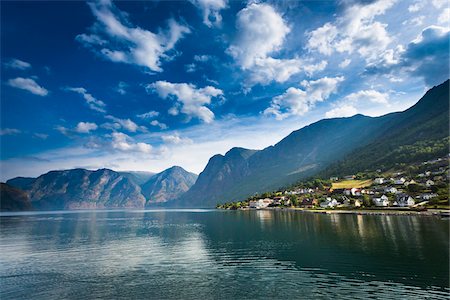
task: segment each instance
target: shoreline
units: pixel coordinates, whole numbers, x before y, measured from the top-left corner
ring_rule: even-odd
[[[408,210],[396,210],[392,209],[390,210],[374,209],[342,210],[313,209],[297,208],[275,208],[253,209],[247,208],[245,209],[239,209],[245,211],[284,211],[282,210],[291,211],[295,211],[303,213],[326,214],[344,214],[367,215],[403,215],[426,216],[435,216],[445,218],[450,218],[450,209],[431,209],[422,211]]]

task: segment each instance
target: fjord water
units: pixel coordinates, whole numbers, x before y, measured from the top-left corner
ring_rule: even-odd
[[[0,256],[1,299],[90,299],[94,298],[113,299],[245,299],[269,298],[284,299],[305,298],[334,299],[381,298],[404,299],[449,299],[449,221],[433,217],[369,215],[315,214],[292,211],[227,211],[205,210],[154,210],[150,211],[108,211],[5,214],[1,215]]]

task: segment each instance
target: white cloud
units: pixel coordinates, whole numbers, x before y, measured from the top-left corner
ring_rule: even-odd
[[[18,129],[12,128],[3,128],[5,129],[0,129],[0,136],[9,135],[15,135],[20,133],[22,132]]]
[[[325,113],[326,118],[346,117],[352,116],[356,114],[357,113],[357,109],[354,107],[350,105],[341,105],[343,106],[339,106]]]
[[[150,123],[150,125],[157,127],[159,127],[160,129],[164,129],[163,130],[168,128],[168,126],[164,123],[160,122],[157,120],[152,120]]]
[[[191,73],[195,72],[197,68],[196,69],[196,64],[194,63],[190,63],[192,64],[186,64],[185,67],[187,73]]]
[[[40,133],[34,133],[33,136],[37,138],[42,140],[46,140],[49,136],[48,134]]]
[[[79,87],[75,88],[71,87],[67,87],[63,90],[74,92],[79,94],[82,95],[88,105],[90,109],[103,113],[107,112],[106,111],[105,109],[106,105],[103,101],[97,99],[89,93],[87,91],[85,88]]]
[[[149,119],[159,116],[160,113],[156,111],[153,110],[142,114],[135,115],[139,118],[144,119]]]
[[[48,95],[48,90],[42,87],[38,84],[37,84],[35,80],[30,78],[25,78],[19,77],[17,78],[8,80],[8,84],[12,87],[25,90],[33,94],[41,96],[45,96]]]
[[[280,14],[275,11],[273,7],[267,4],[262,4],[252,3],[238,13],[236,22],[237,36],[235,40],[226,52],[233,57],[241,69],[250,73],[249,84],[252,85],[257,83],[266,84],[272,81],[283,82],[287,80],[293,75],[300,72],[301,60],[296,58],[288,59],[281,59],[273,58],[271,55],[280,50],[290,29]]]
[[[330,95],[336,92],[338,86],[344,79],[344,77],[335,77],[333,78],[325,77],[314,81],[302,81],[301,85],[304,89],[289,87],[284,94],[277,96],[272,99],[270,107],[264,111],[264,115],[272,115],[276,117],[276,119],[281,120],[293,115],[303,115],[311,109],[316,103],[328,99]]]
[[[309,76],[311,76],[317,72],[323,71],[326,67],[328,63],[327,61],[323,60],[322,61],[316,64],[307,64],[303,66],[304,72]]]
[[[165,143],[174,144],[192,144],[193,142],[192,140],[188,138],[184,138],[180,137],[179,133],[175,132],[174,134],[169,135],[165,135],[161,137],[162,139]]]
[[[93,131],[97,129],[98,128],[97,124],[89,122],[79,122],[76,127],[75,130],[76,132],[81,133],[90,133],[90,131]]]
[[[262,85],[268,84],[273,81],[280,83],[286,82],[291,76],[300,72],[301,70],[301,61],[298,59],[275,59],[271,57],[264,58],[256,58],[254,64],[249,71],[247,80],[248,80],[247,84],[253,85],[257,83],[264,84]]]
[[[439,9],[445,6],[446,5],[448,5],[448,1],[446,0],[432,0],[432,2],[433,6],[434,6]]]
[[[425,18],[425,16],[416,16],[418,17],[411,18],[406,20],[402,22],[402,26],[403,25],[407,26],[405,25],[419,26],[423,25]]]
[[[92,34],[80,34],[75,38],[80,42],[111,61],[131,64],[143,67],[155,72],[162,72],[161,60],[169,58],[167,52],[173,49],[176,43],[186,34],[190,33],[190,29],[172,19],[168,21],[168,30],[161,30],[156,34],[150,31],[132,25],[128,19],[126,13],[122,12],[109,0],[105,0],[98,2],[91,2],[89,5],[97,21],[92,28]]]
[[[119,83],[116,89],[115,89],[117,93],[122,94],[120,95],[125,95],[127,93],[126,88],[129,86],[124,82],[119,82]]]
[[[195,61],[202,62],[206,62],[212,59],[213,58],[209,55],[195,55],[194,58]]]
[[[223,91],[211,86],[207,86],[203,88],[197,88],[194,84],[180,83],[172,83],[165,81],[157,81],[157,82],[147,85],[147,89],[156,91],[160,98],[166,99],[170,96],[173,96],[177,101],[176,105],[169,110],[169,113],[173,115],[178,115],[180,112],[186,115],[190,118],[195,117],[206,123],[212,122],[214,118],[214,114],[206,105],[210,104],[213,97],[223,97]]]
[[[359,101],[360,102],[367,103],[369,102],[381,104],[388,104],[389,100],[389,94],[385,93],[382,93],[375,90],[363,90],[347,95],[344,99],[347,101],[353,102],[354,103]]]
[[[70,132],[70,129],[67,128],[63,126],[59,125],[55,127],[55,131],[56,130],[62,134],[66,136],[68,136]]]
[[[4,65],[5,67],[19,70],[26,70],[31,68],[31,64],[27,62],[17,59],[10,59],[10,60],[4,63]]]
[[[224,10],[227,6],[227,0],[190,0],[195,5],[202,11],[203,15],[203,22],[206,26],[210,27],[215,26],[220,26],[222,19],[220,12],[223,8]]]
[[[450,8],[448,7],[446,8],[445,8],[439,16],[438,19],[438,23],[442,24],[443,25],[447,25],[447,27],[449,26],[450,18]]]
[[[321,27],[309,32],[308,37],[307,48],[311,51],[317,51],[325,55],[330,55],[335,52],[343,53],[344,52],[350,53],[357,52],[368,61],[373,61],[385,50],[391,41],[386,29],[387,25],[373,20],[376,16],[381,15],[394,4],[395,0],[379,0],[366,5],[360,4],[355,4],[347,8],[342,17],[340,17],[333,23],[328,22]]]
[[[351,61],[351,59],[344,59],[339,65],[340,68],[345,68],[350,65]]]
[[[412,4],[408,6],[408,11],[411,12],[417,12],[423,9],[427,3],[423,0],[419,0],[421,1],[417,1]]]
[[[144,132],[148,130],[143,126],[138,126],[136,123],[129,119],[123,119],[117,118],[113,116],[109,115],[108,114],[105,118],[113,121],[114,122],[114,126],[112,126],[116,129],[122,128],[130,132],[137,132],[138,130]]]
[[[112,138],[111,145],[114,149],[125,152],[139,152],[148,154],[152,152],[152,146],[149,144],[144,143],[140,142],[136,143],[131,137],[123,133],[119,132],[113,132],[111,135]]]

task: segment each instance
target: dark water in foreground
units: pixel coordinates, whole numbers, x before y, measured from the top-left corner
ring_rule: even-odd
[[[117,211],[54,213],[32,213],[14,216],[1,215],[0,260],[1,299],[90,299],[94,298],[113,299],[249,299],[262,298],[293,299],[297,298],[326,299],[384,298],[397,299],[449,299],[449,221],[431,217],[394,216],[328,215],[283,211],[240,211],[189,210],[185,211]]]

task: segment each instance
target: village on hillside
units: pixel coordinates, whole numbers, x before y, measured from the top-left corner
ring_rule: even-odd
[[[414,210],[425,210],[429,208],[449,208],[448,182],[450,178],[449,171],[449,156],[406,166],[401,166],[395,170],[383,172],[381,170],[344,176],[343,178],[331,177],[327,180],[317,179],[300,183],[291,187],[274,192],[253,195],[244,201],[236,201],[218,205],[217,208],[224,209],[259,209],[282,208],[287,207],[320,210],[359,209]]]

